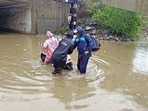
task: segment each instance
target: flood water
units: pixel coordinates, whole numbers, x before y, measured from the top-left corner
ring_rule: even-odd
[[[74,67],[74,71],[70,71],[64,70],[62,76],[54,76],[50,73],[54,68],[50,65],[46,65],[41,62],[40,57],[41,47],[40,43],[41,43],[45,40],[44,36],[14,34],[13,34],[0,34],[0,107],[1,111],[148,111],[148,40],[139,41],[135,42],[117,42],[101,41],[101,50],[93,53],[87,68],[87,72],[85,76],[80,75],[76,68],[77,54],[76,49],[72,55]]]

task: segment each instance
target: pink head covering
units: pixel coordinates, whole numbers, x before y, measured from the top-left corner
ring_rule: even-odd
[[[53,33],[52,33],[49,31],[47,31],[45,37],[48,38],[52,38],[53,37]]]

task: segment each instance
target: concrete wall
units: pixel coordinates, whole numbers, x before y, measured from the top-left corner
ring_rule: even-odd
[[[29,9],[25,10],[22,12],[16,14],[7,20],[7,25],[6,23],[5,27],[9,27],[9,29],[11,29],[17,32],[26,33],[31,33],[31,11],[32,10]]]
[[[10,1],[12,2],[15,7],[14,7],[11,9],[6,8],[3,10],[1,10],[3,14],[7,12],[8,16],[4,18],[2,16],[0,19],[0,26],[3,27],[7,28],[20,32],[24,33],[39,34],[45,34],[47,30],[49,30],[53,32],[58,28],[59,28],[64,21],[68,22],[67,20],[67,16],[69,12],[70,8],[70,5],[65,3],[65,4],[60,3],[62,2],[57,2],[53,0],[14,0]],[[109,5],[124,9],[136,12],[139,12],[144,14],[148,14],[148,0],[103,0],[103,3]],[[14,1],[18,1],[21,3],[15,6]],[[24,4],[24,5],[21,4],[25,3]]]
[[[123,9],[125,9],[131,11],[138,12],[139,13],[148,14],[148,0],[103,0],[102,3],[108,5]]]
[[[67,21],[67,16],[69,12],[69,4],[62,4],[61,2],[57,2],[52,0],[48,0],[48,3],[47,0],[36,0],[36,2],[33,2],[31,6],[32,6],[31,13],[32,11],[32,33],[39,34],[45,34],[47,30],[49,30],[53,32],[57,30],[57,28],[59,28],[64,21]]]
[[[0,9],[0,25],[1,29],[7,31],[12,30],[18,32],[26,33],[30,33],[31,31],[31,17],[30,4],[29,4],[25,2],[21,3],[23,2],[17,2],[13,1],[7,2],[2,2],[1,0],[0,4],[1,2]]]
[[[69,11],[69,5],[67,4],[58,3],[57,1],[57,3],[54,1],[51,2],[47,4],[46,2],[44,5],[40,5],[37,9],[36,11],[37,29],[37,33],[40,34],[44,33],[48,30],[52,31],[53,32],[58,28],[59,28],[62,23],[66,20],[67,20],[67,16]]]
[[[5,7],[5,3],[3,6],[3,12],[1,11],[4,17],[6,18],[1,17],[1,14],[0,17],[0,27],[3,28],[13,30],[17,32],[33,34],[45,34],[47,30],[49,30],[53,32],[57,30],[57,28],[59,28],[64,21],[67,21],[67,17],[70,9],[70,5],[68,4],[64,4],[61,2],[57,2],[53,0],[14,0],[10,2]],[[4,13],[8,14],[5,17]]]

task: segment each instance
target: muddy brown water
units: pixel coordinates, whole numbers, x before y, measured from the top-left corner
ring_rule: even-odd
[[[121,42],[113,42],[101,41],[101,50],[93,53],[87,68],[87,72],[85,76],[80,75],[76,68],[77,54],[77,50],[71,55],[73,60],[74,67],[74,71],[68,71],[64,70],[62,76],[52,76],[51,72],[54,68],[50,65],[46,65],[42,63],[39,56],[41,51],[41,43],[45,40],[44,36],[30,35],[12,34],[0,34],[0,110],[3,111],[148,111],[148,40],[143,40],[135,42],[129,42],[125,43]]]

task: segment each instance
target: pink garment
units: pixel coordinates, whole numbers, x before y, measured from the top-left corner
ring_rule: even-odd
[[[47,31],[46,36],[45,34],[46,39],[43,45],[43,49],[46,53],[45,63],[46,61],[46,63],[50,62],[51,58],[52,55],[54,51],[57,47],[59,43],[59,42],[53,35],[50,31]]]

